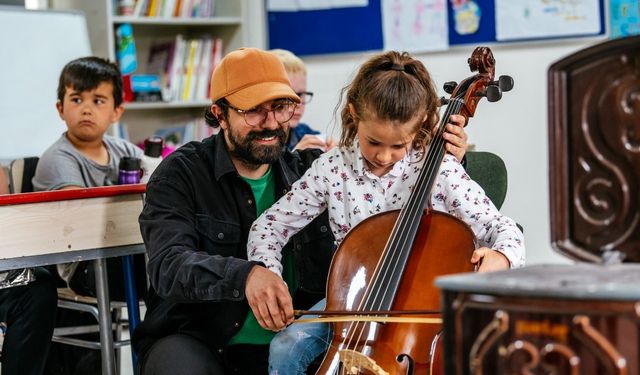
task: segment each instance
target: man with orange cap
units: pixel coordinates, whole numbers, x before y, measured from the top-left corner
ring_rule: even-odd
[[[258,322],[248,306],[247,297],[265,301],[275,296],[292,295],[295,308],[308,308],[323,297],[333,249],[333,237],[323,216],[293,238],[284,260],[288,270],[284,281],[258,263],[246,261],[246,242],[251,224],[260,213],[286,192],[319,154],[319,149],[291,153],[285,150],[288,124],[300,99],[290,86],[284,67],[275,55],[255,48],[242,48],[227,55],[213,72],[210,96],[213,103],[205,117],[211,126],[220,127],[219,134],[199,142],[188,143],[167,157],[156,170],[148,183],[145,207],[140,217],[140,226],[149,257],[147,268],[151,284],[148,295],[146,316],[134,335],[134,349],[138,351],[141,374],[267,374],[268,345],[275,332],[262,328],[259,323],[274,329],[283,328],[293,317],[282,314],[280,321]]]

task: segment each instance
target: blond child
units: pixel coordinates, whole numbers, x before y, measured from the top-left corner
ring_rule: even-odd
[[[287,147],[291,150],[297,149],[316,148],[326,151],[334,145],[332,140],[306,124],[300,122],[304,114],[306,108],[306,104],[310,103],[313,98],[314,93],[307,90],[307,70],[303,61],[297,56],[288,50],[280,49],[275,49],[268,51],[276,56],[283,64],[292,88],[300,98],[301,102],[296,108],[293,118],[289,121],[289,130],[287,142]]]

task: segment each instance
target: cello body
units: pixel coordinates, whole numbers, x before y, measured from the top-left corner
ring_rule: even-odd
[[[344,323],[334,323],[332,344],[316,374],[405,374],[410,373],[442,374],[443,364],[432,359],[437,356],[434,352],[441,324],[404,323],[348,322]],[[434,279],[441,275],[474,271],[470,259],[475,247],[475,236],[467,225],[451,215],[425,209],[414,241],[408,263],[403,273],[399,288],[394,299],[393,310],[440,310],[439,290],[434,286]],[[336,252],[331,265],[327,287],[327,311],[354,311],[355,316],[368,292],[378,264],[400,211],[394,210],[373,216],[363,221],[351,230]],[[363,353],[381,369],[369,368],[358,359],[350,360],[348,353],[352,351]]]

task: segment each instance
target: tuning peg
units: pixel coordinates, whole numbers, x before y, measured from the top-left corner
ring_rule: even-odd
[[[492,85],[497,86],[499,87],[501,91],[505,92],[509,91],[513,88],[514,84],[514,81],[512,77],[507,75],[501,75],[498,80],[499,81],[493,81],[489,84]]]
[[[449,99],[445,98],[446,97],[442,97],[438,100],[440,101],[440,106],[444,106],[449,104]]]
[[[500,87],[494,85],[490,85],[489,87],[488,85],[484,94],[489,102],[496,102],[500,100],[502,96],[502,92]]]
[[[444,91],[449,94],[452,94],[455,89],[457,86],[458,85],[457,82],[453,81],[447,81],[449,82],[445,82],[443,86]]]

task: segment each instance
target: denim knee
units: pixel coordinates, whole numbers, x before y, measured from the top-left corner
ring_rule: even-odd
[[[328,346],[329,326],[323,323],[314,323],[310,324],[303,324],[291,326],[277,334],[271,342],[270,346],[269,361],[269,369],[271,375],[277,375],[305,374],[307,368],[313,361],[316,358],[324,352]]]
[[[270,344],[269,355],[269,363],[278,363],[282,361],[290,362],[291,360],[290,353],[296,351],[298,342],[297,337],[299,332],[286,329],[278,333],[272,340]]]

